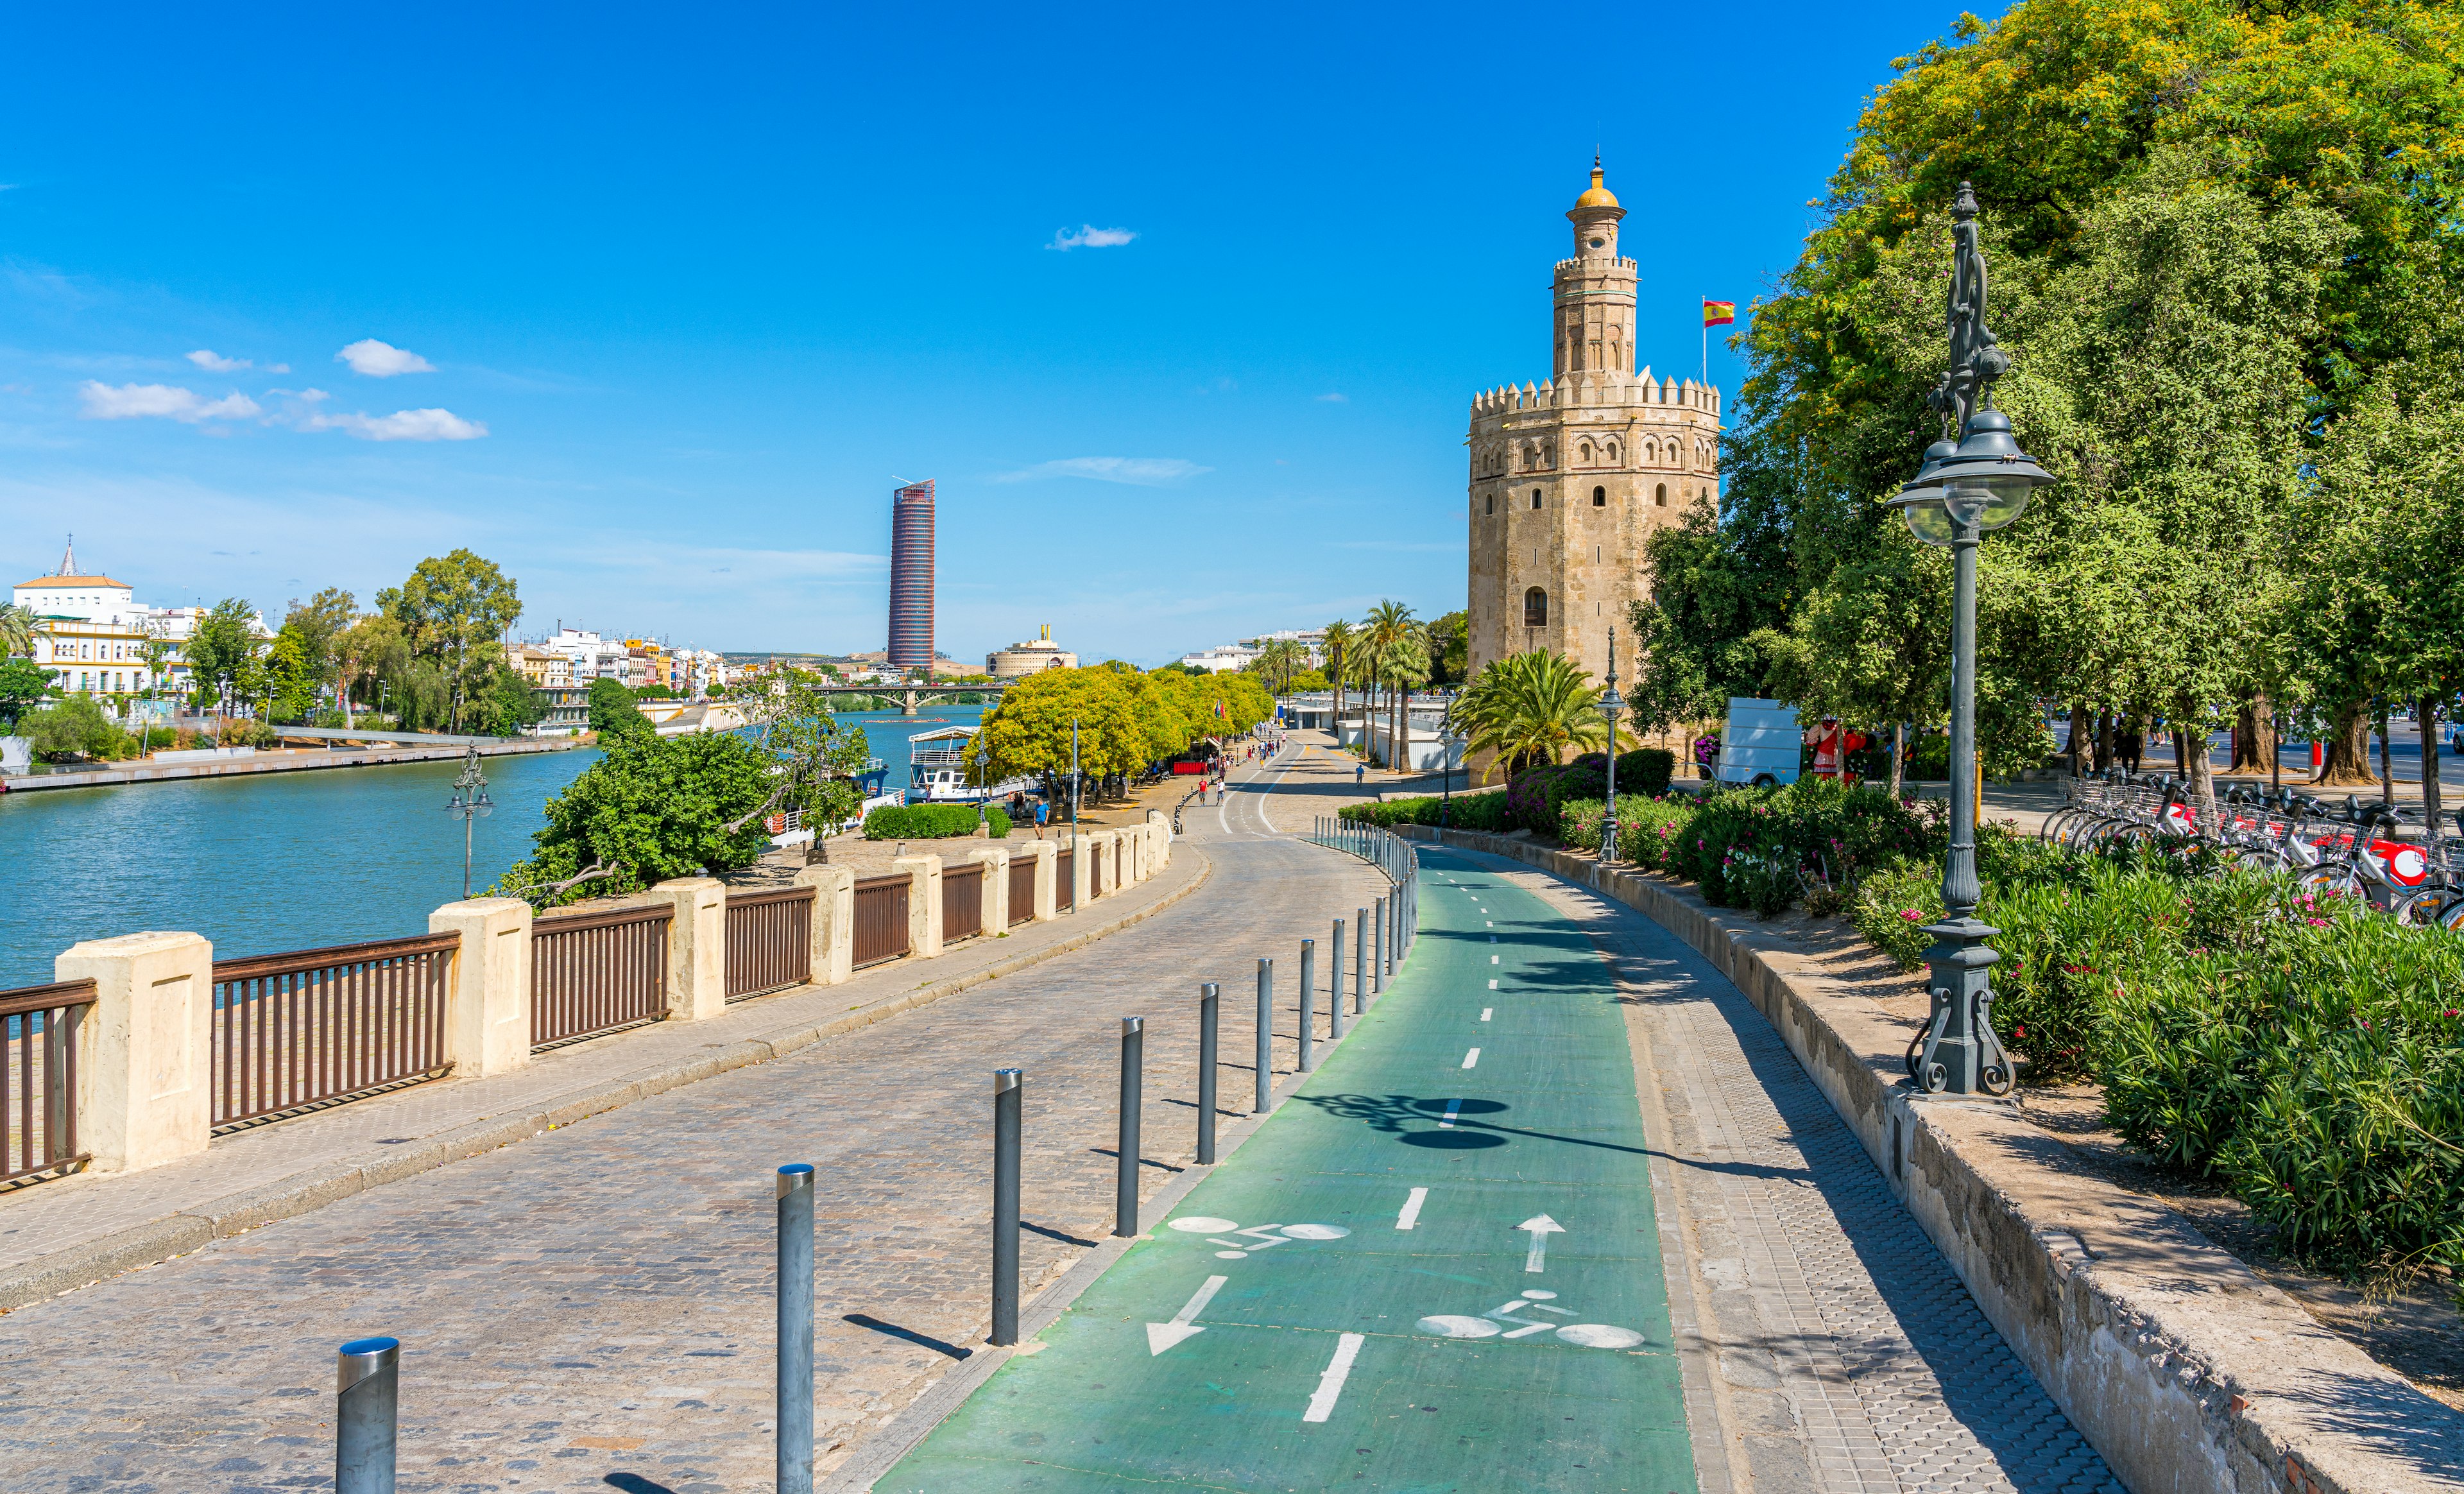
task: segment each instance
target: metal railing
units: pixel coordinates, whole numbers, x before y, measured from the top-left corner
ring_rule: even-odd
[[[533,1050],[664,1018],[666,1013],[668,944],[673,913],[671,904],[539,918],[534,923],[532,948],[532,1044]]]
[[[446,993],[460,936],[446,933],[213,962],[211,1125],[218,1134],[268,1117],[441,1075],[451,1066],[445,1039]]]
[[[83,979],[0,992],[0,1182],[11,1182],[75,1167],[90,1157],[76,1145],[77,1033],[84,1009],[97,1000],[96,981]]]
[[[1074,888],[1074,848],[1062,850],[1054,857],[1055,893],[1056,912],[1071,911],[1075,908]]]
[[[948,943],[984,933],[983,918],[985,866],[978,862],[945,868],[941,878],[943,939]]]
[[[859,879],[854,883],[851,964],[858,969],[910,954],[910,877],[906,872]]]
[[[725,900],[725,1000],[736,1001],[805,984],[810,979],[810,940],[818,890],[809,886],[730,893]]]
[[[1034,900],[1036,857],[1014,855],[1009,864],[1009,880],[1007,903],[1007,922],[1011,927],[1033,920],[1034,914]]]

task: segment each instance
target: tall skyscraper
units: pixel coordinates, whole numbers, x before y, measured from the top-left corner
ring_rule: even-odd
[[[935,484],[931,479],[897,489],[893,500],[888,659],[892,668],[929,670],[935,656]]]

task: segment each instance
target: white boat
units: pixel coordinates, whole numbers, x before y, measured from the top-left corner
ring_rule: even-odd
[[[1022,776],[982,787],[972,783],[971,746],[975,734],[967,728],[955,726],[916,735],[910,739],[911,776],[906,803],[955,803],[971,804],[1031,790],[1033,780]]]

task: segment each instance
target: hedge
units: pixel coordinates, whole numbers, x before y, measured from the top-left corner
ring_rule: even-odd
[[[942,803],[878,807],[866,817],[863,829],[866,840],[924,840],[976,835],[979,820],[975,807]],[[983,817],[991,838],[1006,838],[1012,824],[1002,808],[987,805]]]

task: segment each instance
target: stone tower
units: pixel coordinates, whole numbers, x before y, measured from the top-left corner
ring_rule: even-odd
[[[1469,667],[1538,648],[1565,654],[1597,680],[1606,672],[1608,628],[1627,631],[1626,605],[1647,592],[1645,545],[1654,529],[1678,522],[1698,497],[1716,493],[1720,394],[1708,385],[1634,372],[1637,262],[1617,254],[1618,224],[1626,212],[1606,187],[1596,159],[1589,186],[1567,215],[1573,227],[1574,255],[1556,264],[1553,283],[1552,376],[1539,384],[1492,389],[1474,398],[1469,415]]]

